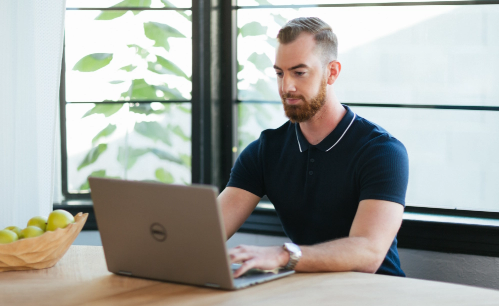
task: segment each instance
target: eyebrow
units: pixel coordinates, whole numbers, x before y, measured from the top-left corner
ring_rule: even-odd
[[[305,64],[299,64],[297,65],[292,67],[288,69],[289,71],[300,68],[310,68]],[[275,69],[283,70],[283,69],[275,65],[272,67]]]

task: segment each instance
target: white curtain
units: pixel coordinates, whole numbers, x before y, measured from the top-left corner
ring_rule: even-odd
[[[56,126],[62,54],[65,10],[66,0],[0,0],[0,230],[12,224],[24,228],[29,218],[38,215],[48,215],[52,208],[54,174]]]

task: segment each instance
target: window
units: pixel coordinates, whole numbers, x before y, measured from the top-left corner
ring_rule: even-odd
[[[286,21],[299,16],[317,16],[331,25],[339,40],[339,60],[342,64],[342,71],[335,85],[336,94],[341,102],[351,106],[356,113],[382,126],[405,144],[409,154],[410,174],[407,198],[407,206],[482,211],[499,211],[499,162],[495,156],[499,148],[499,139],[495,136],[499,128],[499,90],[496,85],[499,81],[499,5],[471,5],[467,2],[453,1],[449,6],[431,2],[409,3],[353,3],[345,2],[330,4],[326,1],[316,1],[317,6],[303,1],[240,0],[236,8],[238,25],[237,54],[238,65],[239,151],[259,136],[260,130],[278,127],[286,121],[277,92],[275,74],[273,69],[275,40],[278,30]]]
[[[192,180],[191,164],[192,80],[192,11],[190,1],[158,0],[90,1],[68,0],[66,16],[64,63],[61,102],[61,111],[63,120],[63,193],[67,199],[89,196],[88,176],[157,181],[167,183],[190,184]]]
[[[287,20],[300,16],[318,16],[331,25],[339,40],[339,60],[344,66],[335,88],[340,101],[352,107],[356,113],[382,126],[404,143],[409,152],[410,173],[406,213],[399,237],[399,246],[422,249],[499,256],[499,202],[499,162],[495,156],[499,148],[499,139],[495,135],[499,127],[499,69],[499,2],[446,1],[396,2],[351,1],[336,2],[317,0],[313,5],[301,0],[228,0],[222,1],[186,0],[67,0],[65,47],[61,86],[62,177],[65,200],[90,198],[86,178],[91,175],[184,184],[205,183],[224,188],[237,155],[266,128],[276,128],[286,121],[277,92],[275,74],[273,70],[275,38],[279,29]],[[282,228],[270,203],[262,203],[242,227],[243,231],[282,235]],[[77,206],[78,211],[92,211],[91,206]],[[91,217],[89,228],[96,228]]]

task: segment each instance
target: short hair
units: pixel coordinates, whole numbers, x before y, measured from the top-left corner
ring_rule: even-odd
[[[329,25],[319,18],[315,17],[299,17],[301,18],[296,18],[289,21],[281,28],[277,36],[277,39],[279,43],[285,44],[293,42],[303,32],[305,32],[313,34],[318,48],[320,48],[321,55],[323,58],[323,65],[325,66],[330,62],[337,59],[337,55],[338,43],[337,38],[332,29]]]

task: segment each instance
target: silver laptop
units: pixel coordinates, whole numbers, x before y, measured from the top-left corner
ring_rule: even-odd
[[[252,270],[237,279],[233,277],[234,266],[230,262],[226,246],[226,238],[221,211],[217,199],[218,191],[216,187],[202,185],[184,186],[157,183],[96,178],[89,179],[96,218],[109,271],[117,274],[165,281],[233,290],[246,287],[292,274],[294,271],[281,270],[274,272],[266,272],[259,270]]]

